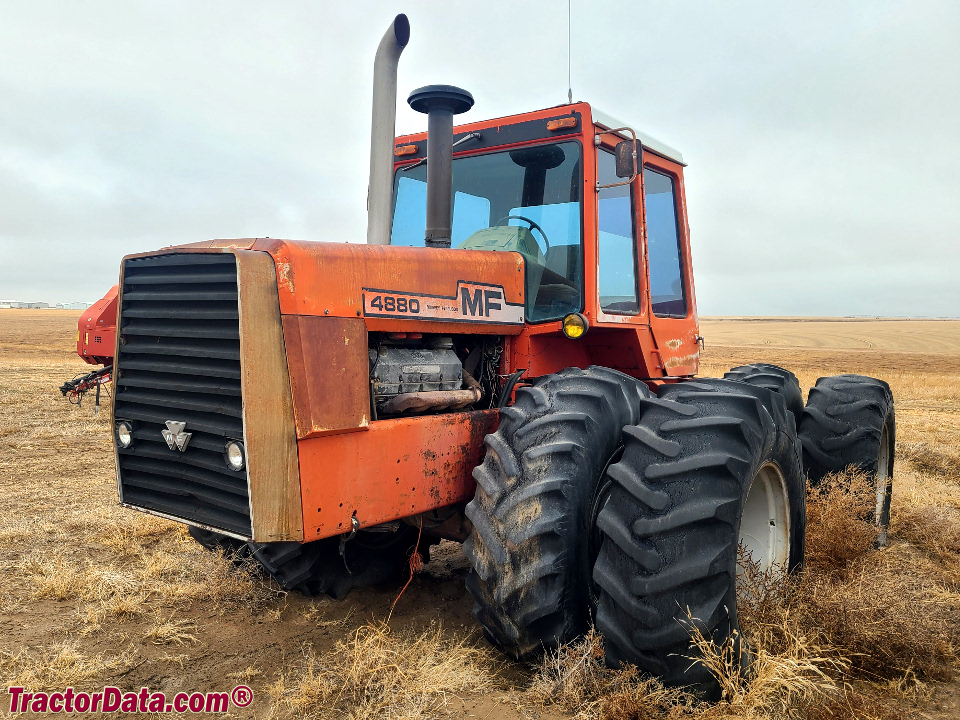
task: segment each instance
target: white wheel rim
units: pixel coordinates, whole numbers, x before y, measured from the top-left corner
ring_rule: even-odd
[[[874,520],[877,525],[882,525],[884,508],[889,489],[891,476],[890,467],[891,450],[887,425],[884,424],[881,433],[880,445],[875,483],[876,504]],[[886,541],[886,533],[884,529],[878,539],[878,544],[885,545]]]
[[[771,571],[786,571],[790,548],[790,512],[785,480],[779,467],[771,462],[762,466],[755,476],[747,493],[741,520],[739,543],[748,562],[760,573],[767,573]],[[746,570],[738,565],[738,577]]]

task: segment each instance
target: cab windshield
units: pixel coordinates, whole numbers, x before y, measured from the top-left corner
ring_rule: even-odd
[[[453,193],[452,248],[518,252],[524,257],[526,272],[526,315],[529,322],[554,320],[582,309],[583,263],[581,145],[577,142],[566,142],[454,159],[452,166]],[[395,172],[392,245],[424,247],[426,219],[426,167],[425,163]]]

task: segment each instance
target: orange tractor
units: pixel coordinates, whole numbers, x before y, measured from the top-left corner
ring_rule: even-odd
[[[268,239],[214,240],[126,257],[122,262],[114,365],[114,426],[120,502],[128,507],[184,522],[199,543],[252,554],[284,588],[341,597],[348,590],[405,576],[410,556],[444,539],[463,542],[475,615],[491,643],[522,660],[575,638],[594,623],[604,636],[609,663],[630,662],[670,683],[711,685],[706,669],[690,662],[686,609],[707,634],[722,642],[737,629],[737,556],[746,551],[762,569],[795,569],[803,563],[806,475],[814,480],[852,464],[877,475],[877,523],[888,522],[894,437],[893,400],[885,382],[858,376],[820,378],[805,407],[795,375],[769,364],[737,367],[723,379],[696,379],[700,346],[680,153],[579,102],[455,127],[452,119],[474,104],[469,92],[447,86],[427,86],[410,94],[409,105],[427,115],[428,132],[394,138],[397,60],[410,35],[403,15],[390,26],[376,54],[367,244],[336,236],[315,242]]]

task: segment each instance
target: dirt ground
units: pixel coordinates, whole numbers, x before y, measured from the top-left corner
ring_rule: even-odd
[[[389,626],[383,625],[400,590],[393,586],[354,592],[341,602],[286,594],[254,572],[240,571],[194,544],[181,525],[118,507],[108,411],[95,416],[90,395],[80,407],[68,404],[56,389],[63,381],[89,369],[73,352],[78,311],[0,310],[0,657],[0,718],[10,714],[6,686],[18,683],[35,689],[119,687],[124,690],[227,691],[242,683],[253,689],[255,700],[248,708],[230,710],[231,717],[309,717],[317,684],[368,685],[367,691],[406,699],[402,710],[386,709],[369,717],[475,717],[493,720],[570,717],[556,707],[542,708],[527,692],[535,670],[505,661],[481,640],[464,586],[467,564],[457,545],[444,542],[397,602]],[[775,362],[795,371],[806,389],[820,376],[852,371],[886,379],[895,391],[898,427],[898,466],[891,545],[910,544],[898,536],[897,507],[928,508],[955,514],[960,507],[960,478],[952,476],[960,457],[960,321],[801,321],[745,319],[705,319],[702,374],[717,376],[733,365],[751,361]],[[955,682],[924,681],[914,703],[920,718],[960,718],[960,693]],[[363,664],[375,649],[389,659],[372,668]],[[953,613],[960,595],[944,589],[942,599]],[[416,647],[416,657],[403,656],[403,647]]]

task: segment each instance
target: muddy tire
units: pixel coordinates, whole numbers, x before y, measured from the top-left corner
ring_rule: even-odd
[[[406,525],[401,525],[400,529],[392,533],[361,531],[345,545],[343,558],[339,553],[340,537],[335,537],[303,544],[294,542],[248,543],[252,554],[283,589],[294,591],[312,597],[325,593],[336,599],[342,599],[353,589],[363,588],[404,578],[409,572],[408,561],[417,544],[417,529]],[[436,538],[422,536],[418,549],[425,563],[429,561],[429,546],[440,541]]]
[[[568,368],[517,391],[515,405],[502,409],[498,430],[485,438],[486,458],[472,473],[477,482],[476,497],[467,505],[466,514],[474,526],[463,548],[471,566],[466,585],[474,600],[474,615],[491,643],[516,659],[528,660],[587,631],[593,604],[591,573],[596,550],[590,542],[599,483],[608,462],[619,452],[622,427],[638,422],[641,399],[651,394],[643,383],[613,370],[592,366],[586,369]]]
[[[613,488],[597,519],[602,542],[593,577],[600,589],[596,625],[604,637],[608,665],[634,664],[672,686],[692,685],[709,698],[719,691],[713,676],[696,659],[690,640],[687,609],[703,634],[719,644],[739,636],[736,593],[738,549],[742,543],[761,568],[797,568],[802,564],[805,532],[805,492],[794,422],[781,395],[759,387],[726,380],[705,379],[660,387],[657,398],[644,400],[639,424],[624,429],[624,456],[607,471]]]
[[[803,465],[812,485],[816,485],[828,473],[839,472],[851,467],[876,477],[877,501],[873,520],[885,530],[889,526],[896,428],[893,396],[888,384],[882,380],[849,374],[819,378],[809,394],[807,405],[801,418],[798,434],[803,447]],[[880,543],[886,542],[882,535]]]
[[[762,387],[782,395],[785,401],[787,409],[792,412],[798,425],[804,408],[803,396],[798,379],[792,372],[778,366],[762,363],[754,363],[736,367],[724,374],[724,379],[732,380]]]

